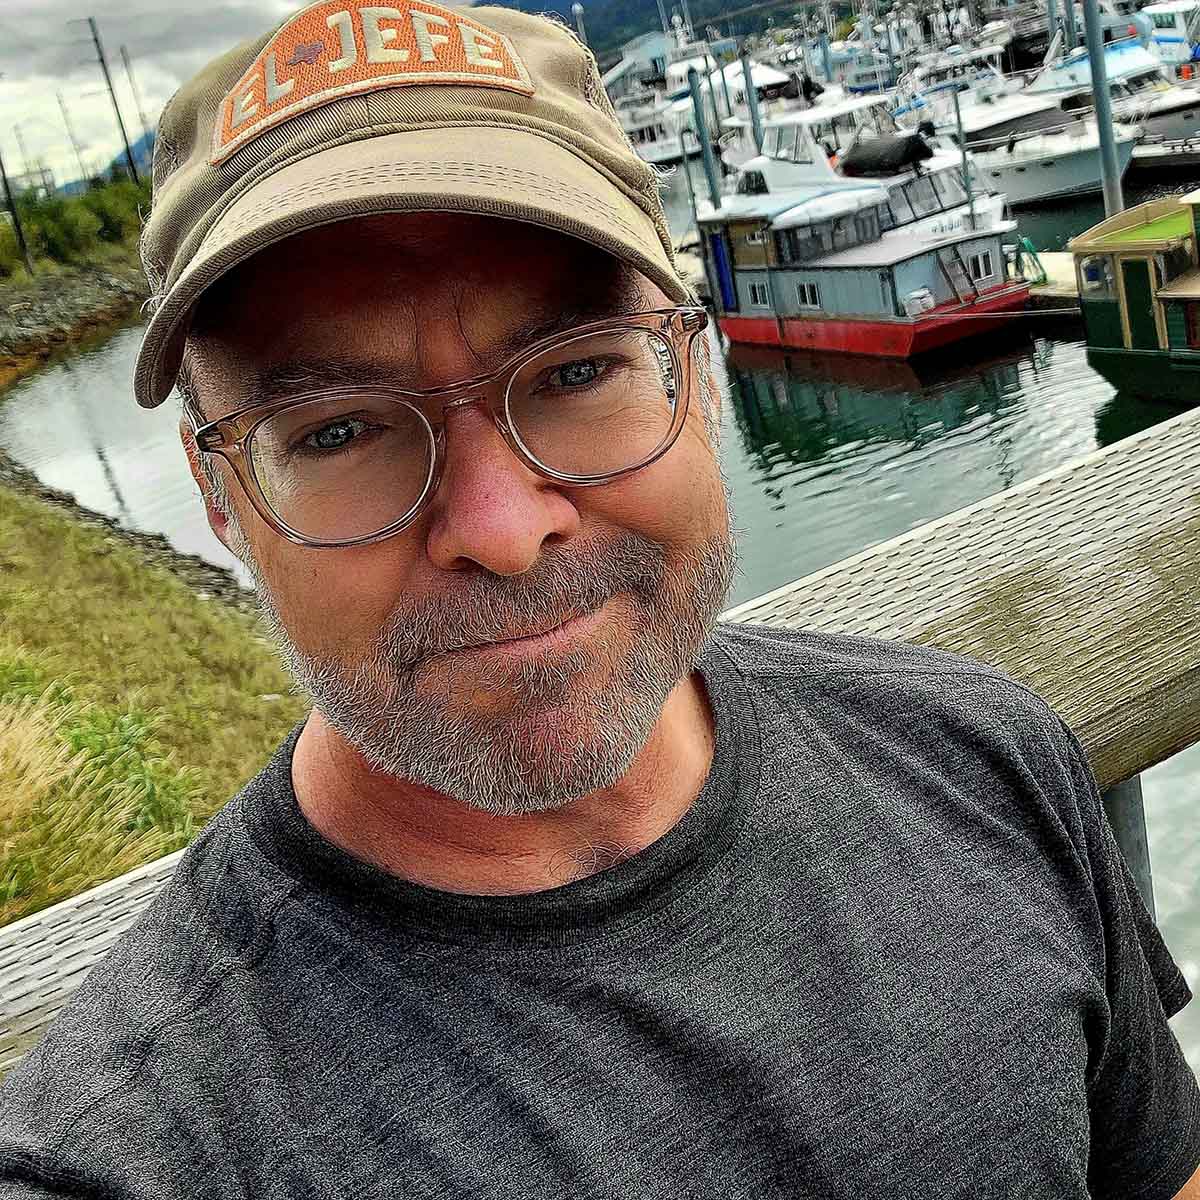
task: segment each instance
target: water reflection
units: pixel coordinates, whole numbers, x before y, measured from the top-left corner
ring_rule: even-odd
[[[0,398],[0,446],[50,486],[72,494],[81,505],[115,518],[132,529],[164,533],[177,550],[198,555],[234,571],[246,583],[246,570],[211,534],[184,456],[178,433],[179,407],[173,398],[155,410],[141,410],[132,399],[132,368],[143,330],[138,322],[103,340],[86,343],[70,356],[57,357],[35,374],[19,381]]]
[[[1035,338],[1015,330],[1006,337],[982,339],[912,363],[733,345],[725,352],[732,404],[726,416],[725,462],[741,537],[744,577],[738,588],[740,599],[798,577],[1095,450],[1094,415],[1112,396],[1112,388],[1086,367],[1082,343]]]
[[[747,451],[769,469],[781,456],[795,463],[813,462],[827,455],[832,448],[858,442],[902,441],[916,450],[985,413],[994,416],[1017,401],[1019,385],[1018,363],[1023,359],[1044,365],[1046,348],[1024,340],[983,364],[946,358],[921,365],[903,361],[827,355],[803,351],[787,352],[755,347],[731,347],[727,359],[731,379],[738,391],[738,423]]]

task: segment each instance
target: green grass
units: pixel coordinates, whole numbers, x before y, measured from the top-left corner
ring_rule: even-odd
[[[203,600],[163,567],[149,565],[140,554],[108,533],[34,499],[0,488],[0,924],[16,919],[185,845],[213,813],[255,773],[305,710],[256,621],[214,600]]]

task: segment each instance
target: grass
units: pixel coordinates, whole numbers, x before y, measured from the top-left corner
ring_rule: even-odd
[[[305,710],[256,621],[214,600],[203,600],[164,567],[155,566],[102,528],[84,524],[42,502],[0,488],[0,924],[12,921],[186,845],[200,828],[259,768]]]

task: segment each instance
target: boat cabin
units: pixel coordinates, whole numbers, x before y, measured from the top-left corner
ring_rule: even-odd
[[[1200,45],[1200,0],[1163,0],[1146,6],[1141,12],[1152,22],[1151,38],[1155,49],[1164,63],[1177,67],[1195,61]]]
[[[1189,194],[1153,200],[1117,214],[1071,240],[1068,247],[1074,257],[1081,307],[1085,324],[1089,364],[1123,392],[1160,398],[1195,401],[1200,395],[1200,264],[1197,257],[1197,223],[1200,218],[1200,190]]]

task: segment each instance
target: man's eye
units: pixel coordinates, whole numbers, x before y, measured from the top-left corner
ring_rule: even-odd
[[[593,358],[570,361],[555,369],[551,376],[551,380],[554,386],[572,387],[585,386],[595,381],[601,373],[599,360]]]
[[[367,426],[360,420],[345,419],[332,422],[309,434],[303,440],[303,444],[311,449],[330,450],[342,448],[365,430]]]

